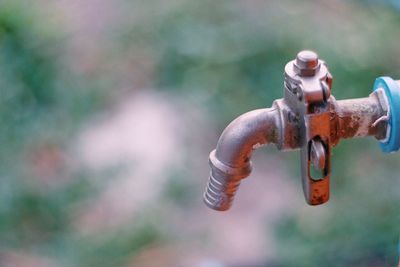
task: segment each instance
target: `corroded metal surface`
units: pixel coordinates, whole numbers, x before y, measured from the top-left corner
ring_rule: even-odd
[[[311,205],[317,205],[328,201],[329,197],[330,161],[330,149],[331,145],[330,136],[331,131],[330,118],[330,93],[332,82],[332,77],[328,70],[327,65],[323,61],[319,59],[317,53],[310,51],[301,51],[295,59],[286,64],[285,69],[284,97],[290,109],[298,115],[299,121],[298,125],[300,138],[300,158],[301,174],[303,190],[306,201]],[[317,155],[315,149],[318,149],[319,158],[324,162],[315,162]],[[317,163],[316,168],[319,172],[312,172],[313,163]],[[315,154],[314,160],[311,156]]]
[[[358,137],[373,136],[379,140],[385,138],[386,134],[386,122],[381,120],[380,122],[376,123],[381,117],[386,115],[387,111],[387,107],[380,102],[377,93],[373,92],[369,97],[336,101],[332,101],[332,109],[331,116],[337,132],[331,132],[336,135],[335,140]]]
[[[244,114],[237,118],[223,131],[216,148],[210,154],[209,162],[211,167],[211,172],[204,195],[204,201],[211,208],[217,210],[227,210],[231,205],[241,180],[250,175],[251,171],[251,156],[253,150],[268,144],[276,144],[277,148],[282,151],[300,149],[303,186],[304,194],[307,202],[312,205],[317,205],[326,202],[329,198],[330,155],[331,149],[339,143],[340,139],[372,136],[380,140],[385,139],[387,130],[388,105],[383,94],[378,91],[372,93],[369,97],[344,100],[337,100],[330,94],[332,79],[325,62],[321,61],[315,53],[310,51],[301,51],[296,59],[288,63],[285,68],[284,98],[276,100],[271,108],[255,110]],[[313,177],[310,170],[312,166],[321,171],[321,177]]]
[[[242,115],[232,122],[223,132],[218,142],[216,149],[210,153],[209,163],[210,161],[211,171],[206,190],[204,194],[204,201],[210,207],[217,210],[225,210],[229,208],[232,202],[237,189],[241,180],[249,175],[251,171],[251,163],[250,158],[253,150],[270,143],[278,143],[282,135],[278,109],[275,107],[272,108],[255,110]]]

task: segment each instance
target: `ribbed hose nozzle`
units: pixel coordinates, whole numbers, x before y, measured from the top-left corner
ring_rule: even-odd
[[[250,162],[245,164],[239,167],[232,167],[228,166],[216,158],[215,150],[210,153],[209,162],[211,167],[211,171],[204,194],[203,198],[206,205],[211,208],[215,210],[222,211],[228,210],[232,204],[234,197],[239,186],[241,180],[249,175],[251,171],[251,166]]]

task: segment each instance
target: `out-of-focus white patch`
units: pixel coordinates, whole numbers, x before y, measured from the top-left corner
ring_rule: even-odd
[[[21,251],[16,250],[12,251],[3,251],[0,255],[0,266],[5,267],[27,266],[32,267],[54,267],[59,266],[57,263],[46,257],[42,255],[40,255],[29,253],[25,251]]]
[[[90,124],[79,136],[75,146],[75,153],[83,166],[99,173],[113,168],[118,169],[115,177],[109,177],[110,180],[106,189],[100,196],[93,199],[83,209],[79,221],[81,229],[94,230],[99,227],[118,224],[133,216],[142,204],[147,204],[155,202],[168,177],[168,171],[179,163],[181,158],[179,151],[182,146],[180,142],[181,125],[178,120],[179,115],[174,108],[171,102],[165,101],[162,95],[147,91],[128,98],[110,114]]]
[[[211,259],[208,259],[204,260],[194,266],[195,267],[226,267],[226,265],[219,261]]]
[[[171,161],[175,161],[180,156],[173,152],[179,149],[179,123],[177,119],[179,115],[168,102],[161,99],[161,96],[154,93],[141,93],[125,100],[112,114],[98,121],[91,124],[88,128],[84,130],[79,139],[79,154],[84,163],[94,169],[102,169],[122,163],[127,163],[132,162],[135,166],[135,172],[142,171],[152,173],[163,167],[168,166]]]

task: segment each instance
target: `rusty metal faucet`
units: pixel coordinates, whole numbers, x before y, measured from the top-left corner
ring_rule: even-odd
[[[275,143],[279,150],[289,150],[300,149],[301,167],[301,173],[304,195],[308,205],[318,205],[327,202],[329,198],[329,182],[331,171],[331,149],[338,144],[340,139],[348,138],[372,136],[381,142],[383,152],[390,152],[399,150],[400,144],[400,114],[400,82],[387,77],[378,78],[375,83],[374,90],[368,97],[343,100],[337,100],[331,95],[332,77],[325,62],[319,59],[317,53],[310,51],[300,51],[295,59],[285,65],[284,78],[284,98],[274,101],[271,108],[254,110],[240,116],[228,125],[219,139],[216,149],[210,153],[209,161],[211,168],[211,172],[204,195],[204,201],[210,208],[221,211],[229,209],[242,179],[250,175],[252,169],[251,160],[252,151],[264,145]]]

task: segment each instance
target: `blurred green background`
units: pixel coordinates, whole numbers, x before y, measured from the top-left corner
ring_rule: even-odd
[[[343,141],[333,152],[331,199],[325,206],[308,207],[303,200],[300,179],[298,152],[280,153],[273,147],[257,152],[254,158],[255,172],[242,185],[234,207],[228,213],[217,213],[206,208],[200,200],[208,174],[207,157],[225,126],[234,118],[249,110],[270,106],[273,100],[282,97],[284,65],[303,49],[314,49],[327,63],[334,78],[332,94],[338,99],[368,96],[376,77],[385,75],[400,79],[400,7],[397,1],[288,1],[236,0],[232,1],[144,0],[96,0],[24,1],[0,1],[0,266],[159,266],[168,267],[353,266],[396,266],[399,231],[400,158],[397,154],[383,155],[374,139]]]

